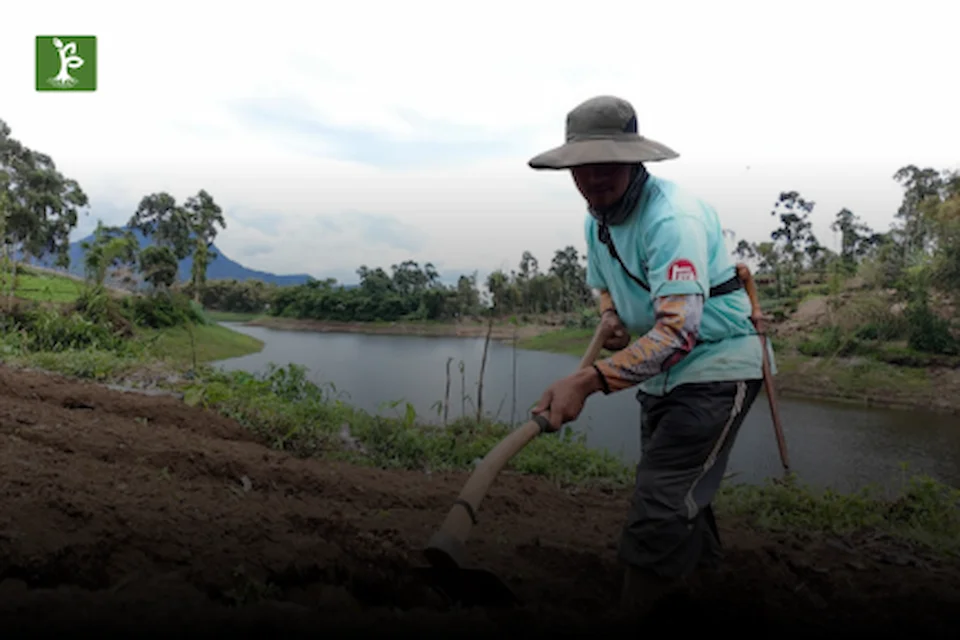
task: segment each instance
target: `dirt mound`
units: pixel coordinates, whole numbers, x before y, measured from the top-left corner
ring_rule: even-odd
[[[800,333],[809,332],[824,325],[827,321],[829,312],[828,301],[826,297],[813,297],[801,301],[796,310],[786,319],[773,325],[777,336],[784,337],[790,337]]]
[[[449,610],[439,597],[410,579],[407,568],[423,564],[417,552],[443,517],[466,477],[462,474],[393,473],[316,460],[301,460],[264,448],[235,423],[167,397],[146,397],[0,366],[0,614],[5,632],[56,628],[75,632],[107,624],[126,631],[229,629],[232,633],[273,630],[314,635],[335,628],[358,631],[503,632],[506,624],[535,624],[567,630],[622,625],[613,609],[620,580],[614,548],[627,496],[596,491],[565,492],[541,480],[513,475],[501,477],[480,512],[481,522],[469,547],[476,563],[505,577],[526,605],[515,611]],[[770,631],[806,631],[840,624],[848,630],[931,635],[957,626],[959,569],[883,541],[763,536],[727,523],[728,558],[725,566],[693,583],[691,595],[664,608],[665,625],[722,628],[725,621]]]

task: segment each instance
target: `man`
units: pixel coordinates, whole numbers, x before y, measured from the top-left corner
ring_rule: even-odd
[[[573,180],[586,202],[587,283],[600,292],[601,326],[606,335],[605,348],[616,353],[549,386],[533,411],[547,416],[554,431],[578,417],[588,396],[598,391],[608,394],[640,385],[637,396],[641,406],[641,459],[637,467],[635,490],[621,536],[619,556],[626,566],[621,604],[645,609],[679,585],[696,567],[717,562],[720,556],[720,540],[711,506],[739,428],[762,386],[762,350],[750,317],[751,306],[724,242],[722,228],[714,209],[667,180],[649,175],[645,163],[677,158],[679,154],[664,145],[639,135],[635,111],[629,101],[602,95],[580,104],[567,115],[565,144],[533,158],[528,164],[534,169],[571,170]],[[640,337],[630,345],[631,333]]]

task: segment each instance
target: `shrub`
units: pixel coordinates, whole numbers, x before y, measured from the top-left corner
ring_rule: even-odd
[[[109,325],[91,320],[76,310],[60,310],[53,307],[32,305],[16,307],[14,314],[15,329],[20,333],[19,345],[22,350],[56,352],[81,349],[101,349],[112,350],[120,347],[123,339]]]
[[[953,337],[949,321],[934,314],[925,302],[910,303],[905,314],[908,324],[908,347],[926,353],[952,355],[957,353],[958,349],[957,340]]]
[[[128,314],[137,325],[156,329],[180,326],[188,324],[206,324],[206,318],[201,308],[183,294],[163,291],[159,291],[147,295],[131,296],[124,300]]]

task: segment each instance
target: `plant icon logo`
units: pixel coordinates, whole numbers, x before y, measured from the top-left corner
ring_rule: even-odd
[[[92,91],[96,89],[96,36],[36,36],[36,91]]]

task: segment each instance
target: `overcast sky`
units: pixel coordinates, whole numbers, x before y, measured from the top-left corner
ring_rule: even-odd
[[[384,266],[409,258],[433,262],[447,278],[476,269],[514,268],[527,248],[546,266],[556,249],[571,243],[582,251],[584,206],[567,172],[535,172],[525,165],[530,157],[563,141],[565,114],[577,103],[596,94],[616,94],[631,100],[638,110],[640,132],[678,150],[680,159],[649,165],[652,173],[672,179],[714,204],[726,226],[750,241],[766,240],[775,223],[769,213],[779,191],[795,189],[816,202],[815,228],[826,245],[836,247],[829,223],[839,208],[848,207],[880,231],[888,229],[902,192],[891,176],[904,164],[951,168],[960,165],[960,123],[955,72],[960,1],[901,3],[853,1],[557,2],[485,0],[481,3],[390,1],[348,3],[319,1],[118,3],[9,0],[3,7],[0,43],[0,115],[24,144],[51,155],[64,173],[79,180],[91,199],[91,211],[74,236],[89,234],[99,217],[110,223],[126,222],[142,195],[166,189],[180,200],[206,188],[225,210],[228,227],[215,241],[225,254],[251,268],[355,281],[357,265]],[[98,36],[98,90],[91,94],[34,91],[34,36],[87,34]]]

